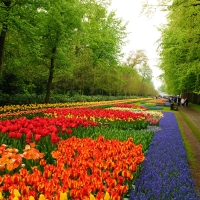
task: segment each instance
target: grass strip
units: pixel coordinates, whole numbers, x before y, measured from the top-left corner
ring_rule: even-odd
[[[196,138],[197,138],[198,142],[200,142],[200,131],[190,120],[182,111],[179,111],[179,112],[183,118],[186,122],[188,126],[189,126],[193,133]]]
[[[188,159],[189,164],[193,167],[195,168],[196,166],[194,155],[194,151],[192,150],[192,146],[188,141],[184,133],[183,127],[181,123],[180,122],[179,118],[177,114],[175,114],[177,122],[178,122],[178,125],[180,130],[184,145]]]
[[[200,105],[195,104],[191,103],[190,102],[190,107],[191,107],[195,110],[200,111]]]

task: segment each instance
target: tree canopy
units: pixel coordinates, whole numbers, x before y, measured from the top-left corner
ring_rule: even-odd
[[[166,88],[167,92],[176,94],[185,93],[191,93],[200,94],[200,61],[199,63],[200,55],[200,45],[199,41],[200,31],[199,25],[200,21],[200,1],[192,0],[185,1],[183,0],[175,0],[171,2],[171,6],[169,7],[168,22],[165,26],[161,28],[162,36],[160,42],[160,67],[163,71],[162,77],[166,84]]]
[[[37,96],[43,94],[45,103],[49,102],[52,93],[66,94],[68,92],[71,94],[75,93],[93,95],[97,94],[120,95],[131,95],[135,94],[140,95],[148,95],[156,92],[152,83],[149,89],[142,92],[139,85],[151,82],[151,70],[146,75],[140,71],[133,69],[134,61],[144,67],[145,71],[150,68],[147,63],[148,59],[143,51],[136,51],[131,60],[124,64],[119,63],[123,55],[121,49],[125,43],[125,39],[128,34],[126,30],[127,23],[117,17],[114,11],[108,12],[109,0],[86,0],[82,1],[78,0],[57,0],[59,1],[45,0],[1,0],[0,6],[0,93],[9,95],[20,94],[35,95]],[[132,67],[129,63],[132,62]]]

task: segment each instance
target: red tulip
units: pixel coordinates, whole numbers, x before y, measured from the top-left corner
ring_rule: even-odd
[[[32,139],[32,132],[30,131],[29,130],[26,134],[26,139]]]
[[[37,134],[35,134],[34,137],[35,140],[38,141],[41,139],[41,135]]]
[[[117,178],[118,184],[123,185],[124,183],[124,178],[122,176],[118,176]]]
[[[15,173],[14,175],[13,173],[12,180],[14,184],[18,184],[20,182],[21,178],[21,176],[19,174]]]
[[[72,130],[71,129],[67,129],[69,130],[66,130],[67,134],[72,134]]]
[[[21,194],[24,195],[28,194],[29,192],[29,186],[28,186],[23,183],[20,188]]]
[[[129,170],[133,172],[135,172],[137,169],[137,164],[135,162],[131,163],[131,165],[129,166]]]
[[[52,134],[51,137],[51,142],[54,144],[56,144],[60,139],[56,134]]]
[[[8,135],[9,138],[16,138],[16,133],[14,132],[9,132]]]
[[[8,131],[8,127],[3,127],[1,131],[3,134],[7,132]]]

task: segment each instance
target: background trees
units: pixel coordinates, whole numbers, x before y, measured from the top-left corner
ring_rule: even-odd
[[[147,58],[144,52],[139,50],[131,58],[130,62],[120,63],[121,49],[127,34],[126,29],[126,23],[116,17],[115,12],[108,12],[108,0],[83,0],[85,1],[73,0],[69,1],[65,0],[51,1],[53,0],[28,0],[24,1],[2,0],[0,3],[0,67],[0,93],[4,103],[7,102],[6,98],[12,95],[12,99],[17,95],[24,96],[19,103],[28,98],[30,102],[35,101],[43,102],[47,103],[51,101],[51,96],[59,94],[66,95],[72,95],[76,93],[88,95],[151,95],[155,93],[154,86],[151,85],[150,90],[142,92],[140,88],[141,84],[147,84],[147,76],[139,70],[139,66],[148,67]],[[137,69],[133,67],[133,60],[138,61]],[[149,71],[149,82],[152,76],[151,71]],[[132,62],[132,67],[129,63]]]
[[[187,1],[181,0],[174,0],[171,5],[169,10],[168,23],[165,27],[162,28],[161,49],[160,55],[161,59],[160,67],[163,71],[163,77],[165,82],[167,86],[166,90],[170,93],[178,94],[182,93],[185,94],[189,93],[200,94],[200,66],[199,62],[200,56],[200,45],[199,41],[200,37],[200,31],[199,27],[200,19],[200,6],[198,1],[191,0]]]

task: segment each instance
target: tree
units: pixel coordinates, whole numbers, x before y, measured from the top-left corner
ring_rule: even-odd
[[[37,20],[38,36],[40,39],[40,43],[41,65],[47,67],[49,72],[46,86],[46,90],[45,103],[48,103],[50,98],[50,93],[52,85],[54,74],[56,70],[63,68],[69,67],[70,63],[70,58],[68,55],[71,49],[70,42],[74,33],[81,28],[81,22],[83,15],[83,11],[80,9],[82,8],[80,2],[77,0],[68,1],[64,0],[60,0],[58,1],[50,1],[49,6],[45,9],[41,10],[38,14]]]
[[[107,8],[107,4],[103,1],[84,1],[85,9],[85,13],[83,18],[82,29],[76,32],[76,35],[74,35],[74,41],[76,60],[76,67],[83,68],[84,63],[87,63],[87,66],[90,71],[88,78],[90,82],[89,86],[90,94],[94,95],[97,89],[98,91],[101,84],[102,76],[101,72],[106,68],[112,68],[117,65],[119,61],[119,57],[121,56],[120,50],[123,44],[124,44],[123,40],[127,34],[126,31],[126,24],[127,23],[123,24],[122,20],[117,18],[114,12],[108,13]],[[83,60],[84,54],[88,59],[90,56],[90,65]]]
[[[26,40],[28,37],[29,39],[33,36],[34,28],[31,23],[35,16],[38,12],[38,9],[44,7],[47,1],[43,0],[36,0],[38,1],[32,0],[1,0],[0,3],[0,73],[2,73],[5,47],[6,43],[6,37],[9,31],[10,32],[16,32],[20,33],[20,37],[26,36]]]
[[[126,60],[123,64],[132,68],[138,67],[138,65],[142,65],[148,62],[148,57],[146,55],[144,50],[136,50],[136,52],[132,51],[130,51],[127,59]]]
[[[158,91],[162,92],[166,92],[166,87],[163,83],[162,85],[158,87]]]
[[[149,84],[152,83],[152,75],[153,77],[152,73],[152,69],[147,65],[149,64],[146,63],[142,65],[138,68],[138,71],[140,75],[142,78],[142,82]]]
[[[161,43],[161,54],[160,52],[161,61],[160,68],[163,70],[164,74],[163,76],[167,86],[166,88],[168,93],[180,93],[183,91],[189,91],[195,93],[200,93],[199,80],[200,80],[199,59],[200,52],[199,37],[199,30],[198,25],[200,21],[200,16],[199,12],[200,10],[200,6],[194,6],[194,1],[185,1],[174,1],[170,9],[169,17],[169,21],[167,25],[162,30],[162,35],[160,43]]]
[[[128,67],[135,69],[140,77],[140,85],[138,86],[140,95],[145,95],[143,94],[147,93],[145,89],[148,88],[145,86],[150,85],[150,87],[154,88],[152,81],[152,71],[148,64],[148,58],[145,53],[145,50],[137,50],[136,52],[132,51],[129,53],[128,57],[124,63],[123,64]]]

